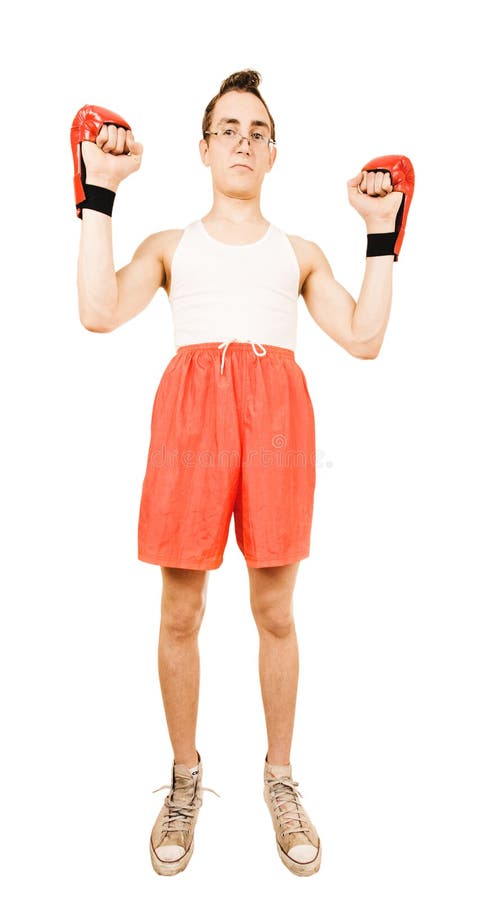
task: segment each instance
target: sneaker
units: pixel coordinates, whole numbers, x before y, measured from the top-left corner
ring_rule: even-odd
[[[264,797],[269,809],[276,835],[277,852],[285,866],[294,874],[302,876],[315,874],[319,869],[321,862],[321,843],[316,830],[299,800],[302,794],[296,789],[299,783],[292,780],[291,765],[279,766],[268,764],[266,754],[264,769]]]
[[[156,789],[153,793],[164,788],[170,788],[169,794],[165,797],[164,804],[153,827],[150,839],[150,855],[154,870],[161,875],[173,875],[185,869],[192,855],[194,847],[194,831],[202,800],[201,791],[208,790],[220,796],[215,790],[201,786],[202,776],[202,762],[198,751],[198,764],[191,769],[183,764],[173,764],[171,785],[164,785]]]

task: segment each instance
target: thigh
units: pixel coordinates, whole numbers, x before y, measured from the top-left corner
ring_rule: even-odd
[[[243,432],[243,452],[240,481],[235,506],[235,522],[237,542],[249,567],[281,566],[299,561],[309,555],[316,477],[315,424],[313,407],[303,371],[291,355],[269,353],[252,366],[252,376],[249,383]]]
[[[207,597],[207,592],[209,577],[209,571],[165,566],[160,566],[161,570],[163,589],[163,596],[169,597]]]
[[[155,397],[151,425],[151,438],[139,514],[138,543],[140,559],[168,567],[202,570],[218,568],[222,561],[239,477],[240,455],[238,427],[226,392],[218,389],[218,355],[202,349],[182,351],[164,374]]]

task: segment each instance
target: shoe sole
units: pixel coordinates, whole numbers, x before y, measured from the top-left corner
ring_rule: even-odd
[[[149,846],[152,866],[157,874],[162,875],[174,875],[184,870],[187,866],[193,853],[194,845],[194,838],[189,848],[185,854],[180,859],[169,861],[161,861],[155,852],[152,844],[152,840],[149,841]]]

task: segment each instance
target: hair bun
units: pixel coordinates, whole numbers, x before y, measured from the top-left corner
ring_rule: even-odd
[[[238,88],[243,89],[250,87],[257,88],[261,81],[261,77],[260,73],[254,70],[246,69],[234,73],[222,82],[220,89],[221,94],[229,90]]]

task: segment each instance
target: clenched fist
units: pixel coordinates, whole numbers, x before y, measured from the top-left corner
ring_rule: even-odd
[[[116,191],[120,182],[133,172],[138,170],[141,164],[143,149],[142,144],[135,141],[132,131],[112,124],[103,124],[95,141],[82,141],[81,146],[82,157],[86,168],[86,182]]]

